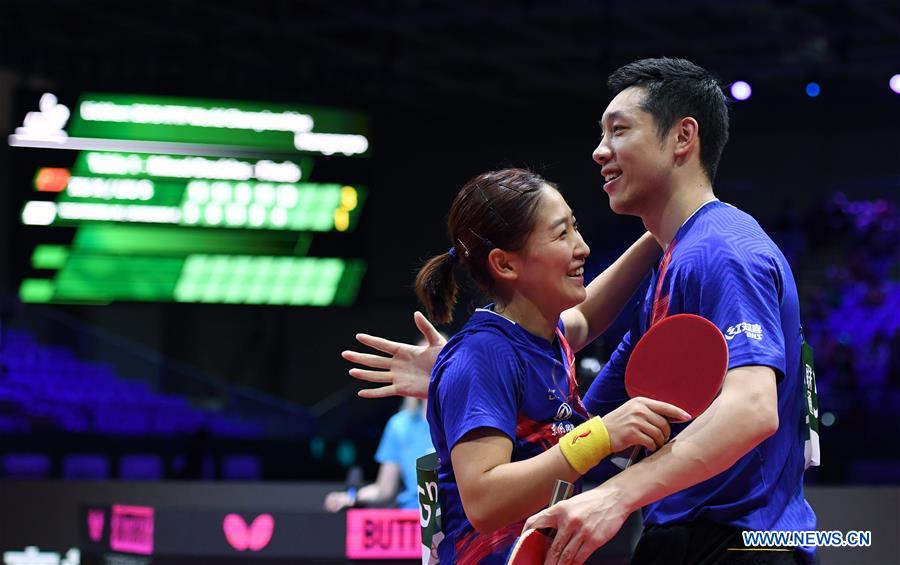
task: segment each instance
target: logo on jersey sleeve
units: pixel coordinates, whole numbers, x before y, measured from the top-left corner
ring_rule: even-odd
[[[750,339],[761,341],[763,337],[763,331],[761,325],[757,323],[741,322],[741,323],[731,326],[725,332],[724,336],[727,341],[731,341],[740,334],[744,334]]]

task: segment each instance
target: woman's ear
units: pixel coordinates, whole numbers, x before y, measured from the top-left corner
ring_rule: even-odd
[[[515,254],[503,250],[498,248],[494,248],[488,254],[487,259],[488,269],[492,277],[499,281],[514,281],[518,278],[519,270],[519,263]]]

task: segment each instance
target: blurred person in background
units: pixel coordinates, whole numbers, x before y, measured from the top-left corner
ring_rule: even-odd
[[[380,465],[376,481],[357,490],[352,486],[345,490],[331,492],[325,497],[324,508],[330,512],[336,512],[356,506],[373,507],[395,507],[405,509],[418,509],[418,498],[416,478],[416,459],[434,451],[426,418],[426,401],[414,398],[405,398],[400,410],[390,418],[383,432],[375,458]]]

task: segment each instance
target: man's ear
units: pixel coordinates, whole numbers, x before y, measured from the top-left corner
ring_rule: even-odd
[[[489,253],[487,257],[488,270],[495,279],[502,281],[513,281],[517,279],[519,274],[519,263],[516,255],[498,248],[494,248]]]
[[[691,117],[685,117],[673,126],[672,131],[674,139],[674,156],[678,159],[682,159],[690,154],[691,151],[695,149],[699,151],[699,126],[696,120]]]

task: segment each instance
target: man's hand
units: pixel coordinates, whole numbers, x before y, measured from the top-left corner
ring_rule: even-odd
[[[633,509],[626,507],[615,489],[604,484],[596,488],[550,507],[528,519],[523,528],[553,528],[557,530],[554,540],[547,554],[545,564],[559,564],[563,565],[584,563],[597,549],[609,541],[621,528]]]
[[[406,396],[427,399],[428,388],[431,370],[440,351],[447,341],[418,310],[414,315],[415,324],[423,336],[423,341],[418,345],[405,344],[366,334],[357,334],[356,339],[362,344],[387,354],[387,356],[376,355],[351,351],[342,351],[342,357],[350,362],[377,370],[353,368],[348,373],[355,378],[366,381],[385,385],[378,388],[364,389],[358,392],[359,396],[365,398],[381,398],[391,396]]]

